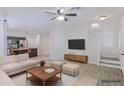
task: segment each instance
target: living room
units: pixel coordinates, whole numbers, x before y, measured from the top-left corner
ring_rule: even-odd
[[[1,75],[0,81],[0,85],[5,86],[12,86],[10,85],[19,86],[30,86],[47,85],[47,81],[49,82],[49,80],[44,81],[44,77],[40,74],[36,76],[41,79],[33,83],[29,78],[28,80],[27,74],[35,75],[34,70],[38,70],[39,73],[39,67],[45,64],[45,67],[58,69],[56,73],[52,72],[58,76],[61,82],[50,84],[50,86],[110,86],[108,85],[117,86],[124,86],[123,77],[123,71],[124,73],[123,67],[123,51],[123,26],[124,22],[123,11],[124,8],[105,7],[107,8],[100,7],[98,8],[93,7],[87,8],[89,7],[0,7],[0,40],[1,44],[0,49],[0,69],[3,71],[0,71]],[[30,69],[36,66],[36,69]],[[3,73],[6,78],[8,79],[3,78]],[[51,73],[47,75],[51,77]],[[54,81],[53,78],[50,80]],[[60,77],[57,75],[60,74]]]

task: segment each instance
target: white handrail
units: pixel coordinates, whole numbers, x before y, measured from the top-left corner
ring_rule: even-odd
[[[99,66],[101,55],[101,45],[99,40],[98,45],[98,47],[97,50],[98,48],[97,53],[97,66]]]

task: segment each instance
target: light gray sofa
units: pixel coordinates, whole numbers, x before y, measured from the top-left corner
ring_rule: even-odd
[[[0,69],[0,86],[15,86],[15,84],[11,79],[4,71]]]
[[[29,58],[29,55],[27,54],[19,54],[21,55],[16,55],[8,56],[0,57],[0,85],[14,85],[14,83],[8,83],[12,81],[11,80],[9,77],[10,76],[26,70],[26,69],[37,66],[41,60],[45,60],[44,59],[36,58],[38,57],[34,58]]]

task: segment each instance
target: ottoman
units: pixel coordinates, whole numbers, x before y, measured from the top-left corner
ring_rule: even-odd
[[[80,66],[79,65],[68,63],[67,63],[63,65],[63,73],[68,74],[73,76],[77,76],[79,74],[80,68],[79,70]]]
[[[66,63],[63,61],[51,61],[50,64],[50,66],[56,69],[62,69],[62,65]]]

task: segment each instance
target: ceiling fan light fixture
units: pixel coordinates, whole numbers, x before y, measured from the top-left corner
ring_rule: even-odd
[[[106,20],[107,18],[107,16],[98,16],[98,19],[102,21]]]
[[[62,9],[64,8],[60,9],[56,12],[59,12],[57,13],[61,15],[64,14],[64,9]]]
[[[64,16],[58,16],[57,19],[61,21],[62,20],[64,20]]]

